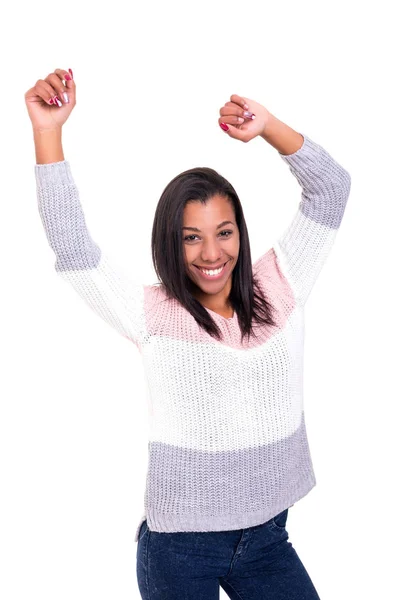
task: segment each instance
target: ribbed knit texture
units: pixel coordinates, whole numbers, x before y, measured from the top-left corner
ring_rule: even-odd
[[[316,484],[307,437],[303,407],[304,305],[331,248],[342,219],[350,190],[350,175],[320,146],[303,134],[303,147],[289,156],[279,155],[287,164],[301,187],[301,200],[293,220],[269,250],[253,264],[253,270],[274,310],[273,315],[279,327],[257,325],[257,336],[242,344],[237,314],[229,319],[207,309],[222,330],[224,340],[218,341],[205,332],[179,301],[167,299],[163,286],[132,283],[103,253],[90,235],[68,160],[35,166],[38,206],[48,241],[56,256],[55,269],[99,316],[136,345],[142,357],[148,392],[149,416],[148,469],[143,512],[136,531],[136,542],[141,523],[146,517],[150,531],[165,532],[188,531],[217,531],[246,528],[265,522],[306,495]]]

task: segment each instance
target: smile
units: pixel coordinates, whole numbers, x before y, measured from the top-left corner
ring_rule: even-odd
[[[209,280],[213,280],[218,279],[223,276],[226,270],[226,267],[229,262],[229,259],[223,266],[218,269],[211,270],[207,270],[195,265],[196,267],[204,278]]]

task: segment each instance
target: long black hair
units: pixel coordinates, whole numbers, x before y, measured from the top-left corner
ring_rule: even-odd
[[[250,246],[247,227],[239,198],[233,186],[215,170],[207,167],[197,167],[183,172],[173,178],[163,191],[156,208],[152,231],[151,244],[152,258],[155,271],[166,292],[168,298],[175,298],[190,312],[200,326],[217,339],[221,340],[221,331],[211,316],[200,302],[191,294],[193,283],[187,274],[183,246],[183,235],[182,231],[184,207],[188,201],[196,200],[205,204],[214,195],[224,196],[230,201],[234,210],[240,237],[240,245],[237,263],[232,272],[232,283],[229,301],[237,314],[243,341],[245,334],[249,337],[253,332],[253,321],[262,324],[276,325],[272,317],[273,305],[266,300],[253,273]]]

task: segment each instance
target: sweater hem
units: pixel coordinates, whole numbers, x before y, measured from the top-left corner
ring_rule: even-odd
[[[293,488],[272,505],[267,506],[259,510],[248,513],[211,515],[203,514],[181,514],[163,513],[155,509],[150,508],[141,518],[136,531],[135,539],[137,543],[141,525],[147,518],[147,525],[150,532],[164,533],[187,532],[203,532],[236,530],[256,526],[264,523],[291,506],[310,492],[316,485],[315,473],[311,472],[307,478],[302,480]]]

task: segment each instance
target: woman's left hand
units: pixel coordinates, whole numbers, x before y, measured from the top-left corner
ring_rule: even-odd
[[[255,137],[265,132],[267,126],[273,115],[262,105],[246,97],[233,94],[230,98],[230,102],[226,102],[224,106],[220,109],[220,117],[218,121],[219,124],[226,124],[230,128],[225,132],[231,137],[246,143]],[[256,116],[253,117],[246,115],[246,111]],[[244,108],[246,104],[248,108]]]

